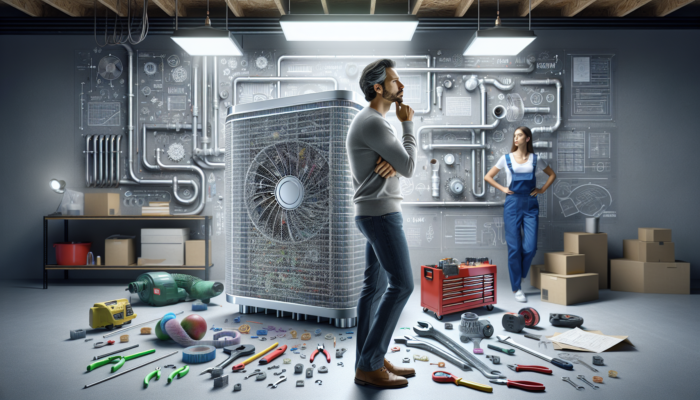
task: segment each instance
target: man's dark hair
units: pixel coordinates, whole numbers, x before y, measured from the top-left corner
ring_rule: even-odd
[[[388,59],[380,59],[371,63],[365,67],[360,78],[360,82],[359,82],[361,89],[365,96],[366,101],[371,101],[378,95],[374,88],[374,84],[381,84],[384,89],[384,82],[386,78],[386,68],[395,68],[395,61]]]

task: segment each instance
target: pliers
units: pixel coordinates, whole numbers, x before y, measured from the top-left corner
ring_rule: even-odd
[[[156,349],[152,349],[146,351],[125,356],[118,355],[109,357],[91,364],[86,367],[88,372],[100,367],[111,363],[117,365],[113,365],[110,372],[115,372],[123,366],[125,362],[130,360],[136,358],[150,354],[155,353]]]
[[[145,377],[144,382],[144,388],[147,388],[151,379],[155,376],[156,380],[159,380],[161,376],[161,369],[162,368],[158,367],[153,371],[151,372]]]
[[[174,380],[176,375],[179,379],[180,378],[184,377],[189,371],[189,366],[185,366],[178,369],[177,369],[170,374],[168,378],[168,383],[170,383]]]
[[[529,381],[514,381],[502,379],[493,379],[488,381],[495,384],[506,385],[510,388],[518,388],[527,391],[545,391],[545,386],[541,383]]]
[[[516,364],[514,365],[507,365],[508,368],[516,372],[529,371],[536,372],[544,374],[552,374],[552,370],[548,368],[543,366],[531,365],[520,365]]]
[[[325,354],[328,363],[332,362],[331,361],[331,358],[329,353],[325,348],[324,344],[319,344],[312,354],[309,359],[311,363],[312,362],[314,361],[315,356],[321,352]]]

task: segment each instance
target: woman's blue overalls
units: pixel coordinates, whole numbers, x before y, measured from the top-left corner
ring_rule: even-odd
[[[537,163],[537,155],[533,153],[533,173],[515,173],[512,167],[510,156],[506,153],[505,158],[512,177],[511,183],[509,188],[514,194],[506,196],[504,208],[504,225],[508,250],[508,264],[513,292],[521,289],[521,281],[527,274],[537,249],[539,205],[537,197],[529,195],[536,187],[536,180],[535,175]],[[521,238],[521,228],[523,233]]]

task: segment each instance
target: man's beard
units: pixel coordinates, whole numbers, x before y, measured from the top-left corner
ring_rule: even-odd
[[[403,99],[398,95],[403,93],[403,91],[399,91],[396,93],[389,93],[385,90],[382,94],[382,97],[387,100],[393,103],[394,102],[399,102],[400,105],[403,101]]]

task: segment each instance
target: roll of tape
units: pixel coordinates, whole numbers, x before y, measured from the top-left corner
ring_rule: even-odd
[[[185,349],[183,351],[182,361],[189,364],[195,364],[207,362],[214,360],[216,356],[216,348],[213,346],[208,346],[198,345],[196,346],[192,346]]]

